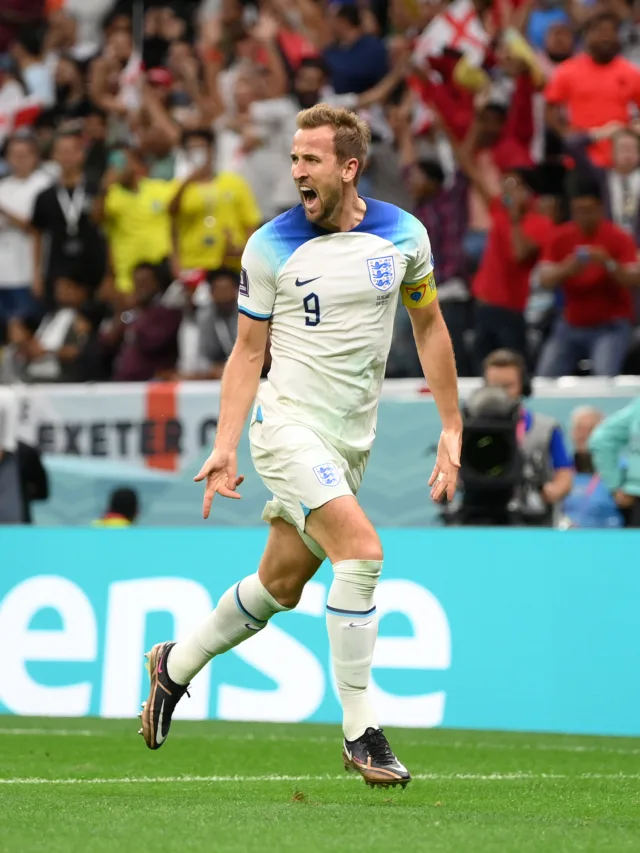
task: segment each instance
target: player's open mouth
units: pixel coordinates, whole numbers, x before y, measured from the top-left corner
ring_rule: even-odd
[[[302,185],[299,189],[303,203],[306,209],[311,210],[314,206],[318,199],[316,191],[309,187]]]

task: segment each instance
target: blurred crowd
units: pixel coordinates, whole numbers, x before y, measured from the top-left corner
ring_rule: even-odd
[[[453,339],[460,375],[479,375],[486,355],[499,348],[515,350],[535,375],[640,373],[640,136],[640,5],[619,0],[455,0],[451,3],[399,0],[329,3],[324,0],[186,0],[2,0],[0,14],[0,382],[38,382],[218,378],[236,337],[240,257],[248,236],[261,224],[299,201],[290,174],[290,145],[298,110],[323,101],[358,111],[371,125],[373,141],[360,192],[410,209],[430,230],[442,309]],[[421,375],[406,313],[399,310],[387,373],[394,378]]]

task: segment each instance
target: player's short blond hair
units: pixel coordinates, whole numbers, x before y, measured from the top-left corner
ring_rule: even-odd
[[[297,114],[297,128],[303,130],[309,130],[326,126],[332,128],[334,132],[334,148],[337,160],[341,163],[353,158],[357,159],[358,167],[354,181],[354,186],[358,183],[366,162],[368,147],[371,140],[371,134],[369,126],[354,113],[344,108],[333,107],[325,103],[320,103]]]

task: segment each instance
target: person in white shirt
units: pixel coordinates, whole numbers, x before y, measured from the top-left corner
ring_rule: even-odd
[[[11,46],[11,54],[19,67],[21,75],[27,90],[27,94],[33,97],[44,108],[52,107],[55,103],[55,89],[52,71],[43,57],[42,46],[42,38],[36,29],[24,29]]]
[[[0,181],[0,315],[6,318],[28,314],[33,308],[31,289],[34,275],[33,260],[33,240],[29,232],[36,196],[51,184],[51,178],[40,169],[36,139],[31,136],[15,135],[7,142],[6,158],[11,174]]]
[[[359,196],[357,186],[366,159],[370,135],[369,126],[348,110],[321,103],[299,114],[291,152],[291,172],[302,203],[262,227],[250,237],[243,255],[237,339],[223,375],[219,421],[214,450],[195,479],[206,483],[203,513],[207,519],[214,495],[239,499],[236,451],[246,418],[255,400],[249,433],[254,466],[273,496],[262,517],[272,525],[259,570],[223,594],[214,612],[184,642],[156,644],[148,655],[152,690],[142,713],[142,733],[149,748],[158,749],[168,734],[172,713],[194,675],[211,660],[262,630],[275,613],[292,609],[326,556],[332,561],[334,577],[327,601],[327,626],[336,681],[343,710],[343,766],[361,774],[369,786],[405,786],[412,777],[395,756],[378,723],[368,688],[377,628],[374,593],[382,568],[382,545],[356,498],[375,435],[377,409],[399,296],[409,310],[417,348],[443,422],[436,464],[430,480],[432,499],[454,498],[462,432],[452,345],[437,302],[430,240],[422,223],[396,206]],[[265,383],[259,384],[269,330],[271,334],[272,367]]]

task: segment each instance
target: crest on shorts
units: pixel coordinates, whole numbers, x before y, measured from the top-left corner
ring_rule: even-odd
[[[386,291],[393,286],[395,279],[395,267],[393,255],[392,256],[379,257],[367,260],[370,280],[374,287],[381,291]]]
[[[337,466],[333,463],[329,462],[321,465],[315,466],[313,470],[317,478],[322,485],[330,487],[336,486],[340,482],[341,474]]]

